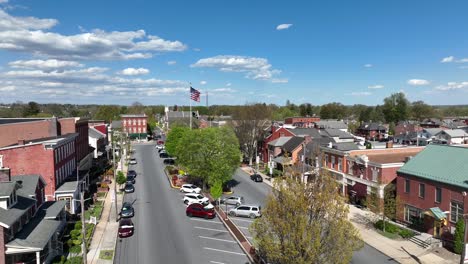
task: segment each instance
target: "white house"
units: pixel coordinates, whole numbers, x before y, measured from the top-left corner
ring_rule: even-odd
[[[435,143],[451,145],[454,144],[463,144],[468,143],[468,135],[464,130],[460,129],[456,129],[452,130],[443,130],[433,136],[435,136],[435,140],[434,138]]]

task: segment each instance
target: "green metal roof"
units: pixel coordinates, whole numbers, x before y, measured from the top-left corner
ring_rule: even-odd
[[[468,188],[468,148],[464,147],[437,145],[428,145],[424,150],[411,159],[397,171],[399,175],[401,173],[439,182],[464,188]]]
[[[430,208],[429,210],[436,219],[437,217],[437,220],[441,220],[446,218],[446,216],[444,212],[438,207],[433,207],[435,208]]]

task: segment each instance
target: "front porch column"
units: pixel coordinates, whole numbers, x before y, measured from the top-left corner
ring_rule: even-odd
[[[36,254],[36,264],[41,264],[40,255],[40,251],[37,251]]]

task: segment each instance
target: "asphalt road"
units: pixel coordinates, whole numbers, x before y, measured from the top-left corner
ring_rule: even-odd
[[[185,206],[182,202],[183,194],[169,187],[169,183],[163,171],[162,160],[158,157],[153,144],[139,144],[134,146],[136,159],[138,164],[130,168],[136,170],[138,174],[136,178],[135,193],[126,195],[125,200],[133,203],[135,210],[133,221],[135,225],[135,233],[132,237],[120,239],[117,244],[115,263],[123,264],[194,263],[237,263],[241,264],[248,263],[248,259],[226,229],[218,219],[208,220],[197,218],[190,218],[185,215]]]
[[[238,169],[233,177],[235,185],[233,195],[243,196],[246,204],[255,204],[264,207],[266,202],[266,197],[271,191],[271,187],[263,183],[257,183],[251,180],[249,176],[245,172],[240,169]],[[397,263],[389,257],[366,244],[361,250],[354,253],[353,257],[350,263],[355,264],[391,264]],[[250,241],[252,241],[252,236],[248,229],[250,225],[253,221],[247,218],[232,217],[233,222],[237,225]]]

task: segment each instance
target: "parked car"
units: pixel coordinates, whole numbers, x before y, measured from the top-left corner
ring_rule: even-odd
[[[155,148],[159,150],[161,150],[165,148],[164,145],[156,145],[156,147]]]
[[[122,206],[121,213],[120,211],[120,216],[123,218],[130,218],[134,216],[134,209],[131,203],[127,202],[124,202]]]
[[[186,215],[190,217],[194,216],[198,217],[202,217],[207,219],[211,219],[215,217],[217,215],[216,214],[213,208],[207,209],[204,205],[196,203],[194,203],[187,206],[186,211]]]
[[[167,165],[174,165],[175,164],[175,160],[171,158],[167,159],[164,159],[163,163]]]
[[[165,158],[163,159],[167,158],[171,158],[170,157],[166,152],[161,152],[159,156],[161,157],[159,158]]]
[[[262,176],[258,174],[253,174],[250,176],[251,180],[252,180],[256,182],[262,182],[263,180]]]
[[[134,232],[134,225],[131,219],[127,218],[122,218],[119,223],[119,227],[118,232],[119,238],[124,238],[132,236]]]
[[[194,193],[189,193],[184,196],[183,201],[186,204],[199,203],[205,205],[209,204],[209,199],[200,194]]]
[[[223,198],[221,201],[221,203],[233,205],[239,206],[240,205],[244,202],[244,198],[241,196],[230,196]]]
[[[157,143],[159,145],[163,145],[164,143],[164,141],[162,140],[158,140]]]
[[[125,185],[124,189],[125,193],[133,193],[135,190],[134,185],[132,183],[128,183],[128,181]]]
[[[158,153],[166,153],[166,152],[165,148],[160,148],[162,149],[158,149]]]
[[[256,218],[261,216],[261,208],[260,206],[246,205],[242,205],[240,206],[235,207],[237,208],[230,209],[228,214],[231,216],[241,216],[245,217]]]
[[[136,165],[137,163],[136,159],[135,158],[131,158],[129,161],[129,164],[132,165]]]
[[[180,189],[181,192],[190,193],[199,193],[201,192],[201,188],[197,187],[196,185],[190,184],[183,184]]]
[[[136,171],[134,170],[128,170],[127,175],[127,177],[130,176],[136,177],[137,175]]]
[[[131,175],[127,175],[127,180],[126,182],[128,183],[135,184],[136,181],[135,176]]]

